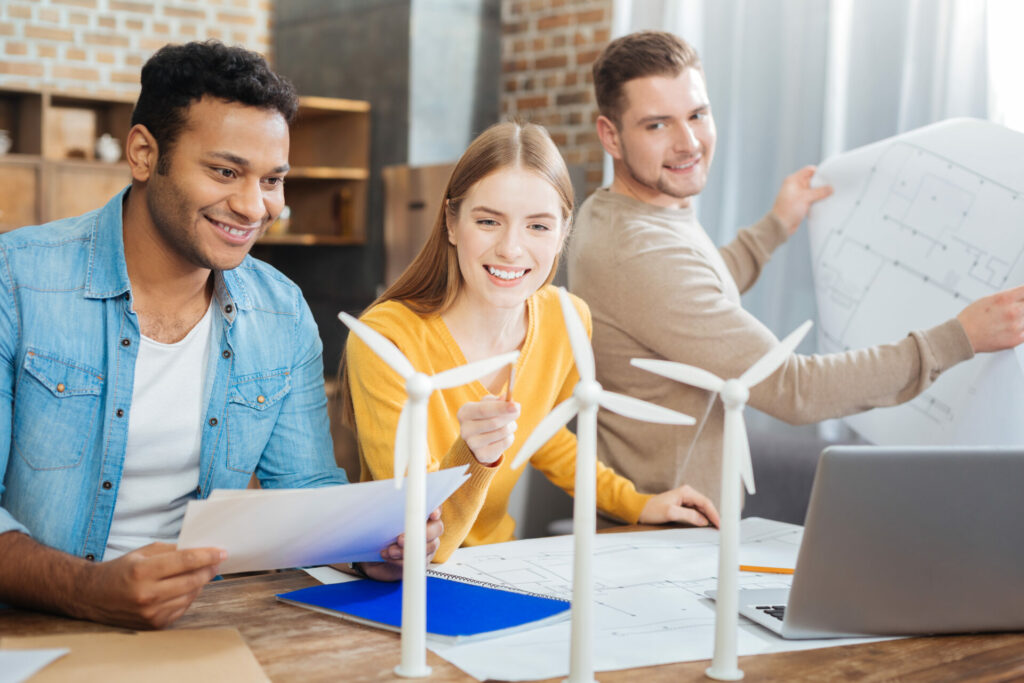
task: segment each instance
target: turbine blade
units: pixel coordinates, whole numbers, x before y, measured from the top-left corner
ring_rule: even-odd
[[[411,440],[409,432],[410,427],[409,408],[408,402],[401,410],[396,431],[393,474],[395,481],[395,488],[401,490],[408,466],[410,456]]]
[[[598,399],[600,405],[618,414],[638,420],[657,423],[681,425],[691,425],[695,423],[695,419],[690,416],[661,406],[628,396],[602,390]]]
[[[775,372],[792,353],[809,331],[813,323],[809,319],[797,328],[741,375],[739,379],[748,389],[756,385]]]
[[[573,396],[553,408],[549,414],[539,423],[520,448],[512,464],[512,468],[520,468],[538,450],[550,440],[578,411],[578,404]]]
[[[505,365],[515,363],[519,355],[520,351],[514,351],[471,363],[470,363],[443,371],[433,376],[431,382],[435,389],[445,389],[469,383],[500,368]]]
[[[665,360],[633,358],[630,363],[634,366],[679,382],[684,383],[717,393],[721,391],[724,381],[708,371],[692,366]]]
[[[584,325],[571,301],[567,292],[564,288],[558,288],[558,294],[573,354],[579,375],[582,380],[595,381],[595,364],[591,344]]]
[[[337,317],[347,326],[385,362],[399,374],[406,381],[415,371],[412,365],[392,342],[375,330],[345,312],[340,312]]]
[[[737,423],[740,427],[736,428],[737,436],[736,434],[738,464],[741,478],[749,495],[753,495],[756,493],[748,435],[742,416]]]

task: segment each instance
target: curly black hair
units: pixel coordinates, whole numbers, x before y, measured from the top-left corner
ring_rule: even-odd
[[[159,151],[157,171],[164,175],[169,169],[170,152],[186,123],[189,106],[207,96],[251,106],[278,111],[290,125],[298,109],[298,95],[289,80],[273,72],[260,54],[241,47],[230,47],[214,40],[178,45],[166,45],[155,53],[144,65],[141,72],[141,91],[132,114],[131,125],[143,124],[155,138]]]

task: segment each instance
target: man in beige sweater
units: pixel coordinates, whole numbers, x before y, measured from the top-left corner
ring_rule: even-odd
[[[614,159],[614,181],[588,198],[579,211],[568,259],[570,288],[590,304],[599,381],[609,390],[625,393],[693,415],[699,421],[691,428],[638,423],[605,410],[599,414],[599,457],[647,493],[687,483],[719,502],[723,406],[715,395],[638,370],[628,364],[633,357],[668,359],[704,368],[724,378],[736,377],[779,342],[772,332],[742,308],[739,295],[753,285],[772,252],[797,230],[812,203],[831,194],[831,188],[810,188],[814,167],[803,168],[786,179],[769,214],[718,250],[699,223],[689,200],[704,188],[717,137],[697,52],[675,35],[641,31],[608,44],[593,66],[594,80],[600,115],[596,127],[603,146]],[[945,370],[979,352],[1010,348],[1024,340],[1024,287],[977,300],[952,319],[888,345],[831,355],[792,355],[781,368],[751,391],[749,405],[790,423],[806,423],[908,401],[929,386]]]

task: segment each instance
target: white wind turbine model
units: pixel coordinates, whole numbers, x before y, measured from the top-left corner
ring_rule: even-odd
[[[685,425],[696,422],[690,416],[637,399],[603,390],[596,380],[593,352],[585,328],[564,288],[559,288],[558,294],[580,380],[576,386],[573,396],[554,407],[527,438],[512,464],[517,469],[577,414],[577,450],[574,492],[574,566],[571,626],[570,683],[589,683],[594,682],[592,620],[593,590],[592,569],[593,539],[596,527],[596,448],[597,410],[600,406],[627,417],[650,422]]]
[[[715,649],[711,665],[705,672],[708,677],[720,680],[740,680],[744,673],[738,667],[737,648],[740,502],[740,489],[737,478],[741,478],[749,495],[755,492],[749,444],[742,413],[749,396],[749,390],[775,372],[793,352],[813,325],[809,319],[790,334],[736,379],[723,380],[706,370],[670,361],[633,358],[632,365],[674,380],[720,394],[725,407],[720,508],[720,542],[716,605]]]
[[[341,312],[338,318],[405,380],[408,399],[400,414],[395,437],[394,472],[396,488],[401,488],[403,475],[408,471],[408,484],[406,493],[401,642],[401,662],[395,669],[396,674],[405,677],[427,677],[432,670],[426,663],[426,535],[425,528],[428,512],[425,508],[427,456],[427,412],[428,400],[433,391],[455,387],[468,383],[515,361],[520,353],[516,351],[449,369],[432,376],[417,372],[410,362],[390,340],[347,313]]]

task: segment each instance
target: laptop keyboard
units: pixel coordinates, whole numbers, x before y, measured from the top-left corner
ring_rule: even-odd
[[[785,609],[785,605],[773,605],[775,606],[767,605],[759,605],[755,608],[770,616],[782,621],[784,617]]]

